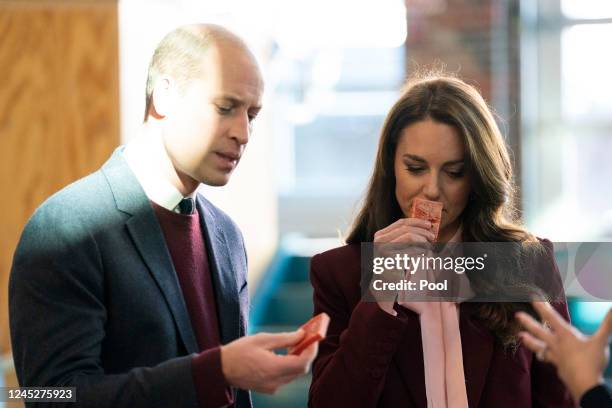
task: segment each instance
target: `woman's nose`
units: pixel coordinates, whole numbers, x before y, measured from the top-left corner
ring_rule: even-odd
[[[437,201],[440,195],[439,177],[437,172],[430,172],[428,176],[425,181],[425,186],[424,184],[423,192],[428,200]]]

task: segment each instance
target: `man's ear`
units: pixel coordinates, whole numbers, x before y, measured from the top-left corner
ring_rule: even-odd
[[[157,119],[162,119],[168,116],[175,108],[177,101],[178,91],[176,82],[172,77],[164,75],[158,78],[155,84],[152,95],[153,103],[151,108],[152,110],[152,115]]]

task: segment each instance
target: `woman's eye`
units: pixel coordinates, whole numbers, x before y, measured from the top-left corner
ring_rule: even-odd
[[[406,169],[410,172],[416,174],[420,173],[421,172],[425,169],[424,168],[415,166],[407,166]]]
[[[449,176],[453,178],[459,178],[463,177],[464,173],[463,171],[448,171]]]

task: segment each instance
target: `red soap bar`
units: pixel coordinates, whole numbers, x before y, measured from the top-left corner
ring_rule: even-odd
[[[300,328],[306,333],[300,342],[288,349],[288,354],[298,355],[312,344],[325,338],[330,319],[326,313],[322,313],[310,319]]]
[[[431,230],[435,236],[434,240],[437,240],[440,224],[443,204],[439,202],[431,201],[419,198],[415,198],[412,203],[412,206],[410,214],[410,218],[417,218],[429,221],[433,224]]]

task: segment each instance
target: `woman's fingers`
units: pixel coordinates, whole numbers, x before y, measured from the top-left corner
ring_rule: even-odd
[[[530,350],[535,353],[540,352],[543,348],[547,347],[545,342],[539,340],[533,336],[529,333],[524,331],[519,333],[519,336],[525,346]]]
[[[429,239],[422,235],[415,232],[408,232],[397,237],[392,241],[391,242],[395,243],[410,242],[425,243],[429,242]]]
[[[376,233],[374,241],[378,243],[391,242],[413,242],[409,239],[416,235],[421,236],[426,239],[424,241],[419,238],[414,242],[422,242],[431,241],[435,238],[434,234],[430,231],[431,225],[429,221],[413,218],[401,219]],[[399,236],[404,236],[404,241],[398,240]]]
[[[537,312],[543,320],[547,322],[555,332],[559,332],[569,330],[571,330],[571,327],[555,309],[547,302],[543,302],[533,301],[532,305]]]
[[[522,312],[517,312],[516,316],[520,323],[526,328],[529,333],[538,339],[545,342],[550,345],[554,339],[554,335],[546,328],[526,313]]]
[[[612,334],[612,309],[610,309],[603,320],[595,334],[592,336],[595,338],[602,344],[607,345],[609,341],[609,338]]]
[[[545,342],[538,339],[527,332],[520,332],[519,336],[523,344],[530,350],[538,356],[538,359],[541,359],[545,361],[554,362],[555,358],[549,347]]]

